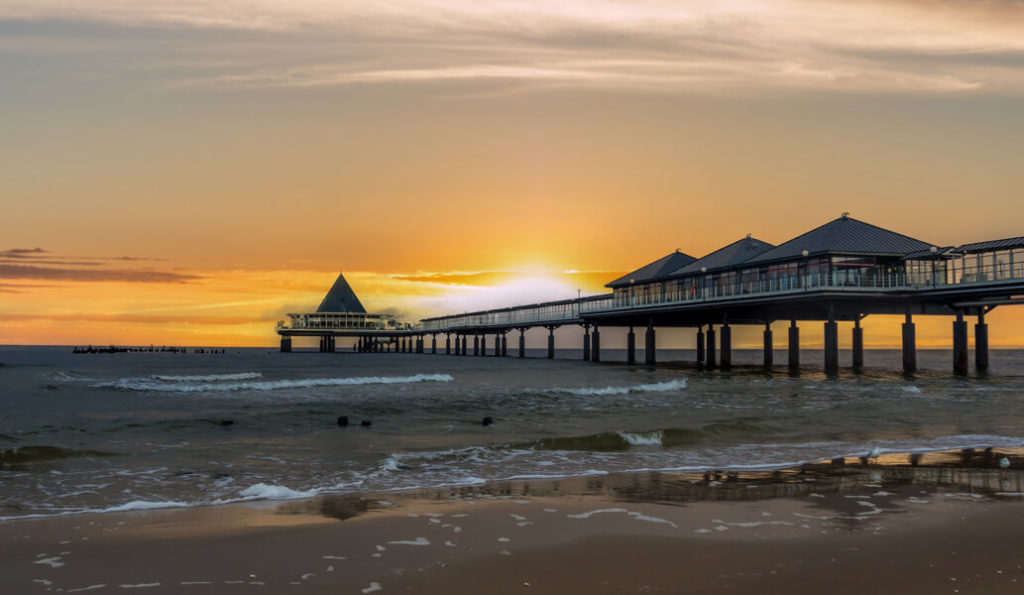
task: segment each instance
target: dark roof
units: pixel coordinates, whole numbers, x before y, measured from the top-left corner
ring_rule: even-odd
[[[627,286],[633,283],[645,283],[663,279],[670,273],[694,261],[693,257],[678,250],[605,285],[610,288]]]
[[[804,250],[810,255],[821,255],[830,253],[903,256],[908,253],[930,249],[931,244],[863,222],[843,214],[843,216],[788,241],[749,260],[749,264],[777,261],[793,260],[801,257]]]
[[[327,312],[338,312],[365,313],[367,312],[345,279],[343,274],[339,273],[338,277],[321,303],[316,312],[320,313]]]
[[[670,273],[670,277],[689,275],[702,272],[702,267],[708,271],[727,269],[746,261],[773,248],[773,245],[754,238],[750,235],[700,258]]]
[[[962,245],[958,249],[966,253],[980,252],[985,251],[1016,248],[1024,247],[1024,237],[1006,238],[1005,239],[980,242]]]
[[[946,247],[938,248],[936,247],[934,251],[930,248],[909,253],[903,256],[901,260],[920,260],[943,259],[950,259],[955,257],[959,253],[955,247]]]

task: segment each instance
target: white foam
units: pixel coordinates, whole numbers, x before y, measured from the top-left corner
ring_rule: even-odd
[[[632,432],[621,431],[617,434],[631,445],[637,446],[650,445],[661,445],[664,435],[664,431],[660,431],[645,432],[641,433],[637,432]]]
[[[188,393],[195,392],[225,392],[246,390],[257,391],[264,391],[293,388],[305,388],[329,386],[348,386],[378,384],[395,384],[429,382],[449,382],[455,379],[449,374],[418,374],[413,376],[378,377],[312,378],[266,381],[230,382],[212,382],[162,381],[149,378],[123,378],[116,381],[96,384],[98,388],[113,388],[121,390],[176,392]]]
[[[152,583],[126,584],[119,585],[120,588],[124,589],[147,588],[159,587],[162,583],[156,582]]]
[[[380,584],[376,582],[372,582],[369,586],[360,591],[365,594],[383,590]]]
[[[912,385],[902,387],[903,392],[914,393],[921,393],[921,389],[919,387]]]
[[[423,537],[418,537],[414,540],[408,540],[388,541],[387,543],[390,545],[399,545],[422,546],[429,546],[431,542],[427,539]]]
[[[250,380],[262,378],[262,373],[258,372],[243,372],[241,373],[199,375],[154,375],[149,378],[156,380],[167,382],[210,382],[240,380]]]
[[[657,383],[628,386],[589,387],[579,388],[562,388],[550,389],[554,392],[563,392],[580,396],[598,396],[621,395],[638,392],[662,392],[685,389],[688,383],[685,378]]]
[[[309,498],[319,494],[318,490],[310,490],[301,492],[282,486],[260,483],[252,486],[241,491],[240,495],[247,498],[258,499],[282,500],[293,499]]]

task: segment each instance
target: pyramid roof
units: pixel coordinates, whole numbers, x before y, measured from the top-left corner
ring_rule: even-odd
[[[613,288],[627,286],[633,283],[647,283],[665,278],[670,273],[694,261],[695,258],[680,251],[676,251],[607,284],[606,287]]]
[[[748,235],[741,239],[700,258],[669,274],[672,277],[689,275],[699,273],[704,269],[711,271],[730,268],[740,264],[773,248],[772,244],[759,240]]]
[[[321,313],[326,312],[337,312],[366,313],[365,309],[344,277],[340,272],[338,277],[315,312]]]
[[[749,264],[798,259],[802,257],[804,250],[810,255],[843,254],[901,256],[912,252],[931,249],[931,244],[860,221],[845,214],[840,217],[749,259]]]

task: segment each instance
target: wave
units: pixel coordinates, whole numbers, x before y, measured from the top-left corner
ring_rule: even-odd
[[[138,391],[176,392],[188,393],[195,392],[226,392],[246,390],[255,391],[266,391],[282,389],[333,386],[347,386],[377,384],[396,384],[426,382],[449,382],[455,379],[449,374],[418,374],[411,376],[387,377],[311,378],[288,380],[229,382],[194,382],[182,380],[169,381],[160,381],[149,378],[126,378],[94,385],[98,388],[111,388],[119,390]]]
[[[0,465],[17,465],[79,457],[99,457],[116,456],[115,453],[87,450],[76,450],[53,446],[44,445],[42,446],[25,446],[18,448],[0,450]]]
[[[549,392],[566,393],[581,396],[599,396],[622,395],[633,393],[658,392],[665,392],[684,389],[688,386],[685,378],[657,383],[628,386],[589,387],[573,388],[555,388],[547,389],[543,392]]]
[[[771,426],[738,420],[739,421],[711,423],[695,429],[675,428],[658,429],[647,431],[629,431],[605,432],[588,435],[545,438],[531,442],[514,445],[514,447],[527,449],[607,452],[624,451],[636,446],[662,446],[667,448],[690,445],[705,439],[729,437],[740,438],[756,435],[770,434],[778,430]]]
[[[262,378],[262,373],[258,372],[244,372],[240,373],[200,375],[154,375],[150,377],[155,380],[166,382],[209,382],[239,380],[250,380]]]

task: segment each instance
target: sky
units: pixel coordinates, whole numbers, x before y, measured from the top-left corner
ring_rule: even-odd
[[[289,312],[313,309],[341,270],[369,309],[409,318],[600,292],[604,283],[677,249],[699,257],[750,233],[776,245],[843,213],[941,246],[1024,235],[1024,3],[1019,0],[759,1],[504,1],[4,0],[0,10],[0,344],[107,344],[275,345],[274,323]],[[1024,313],[1001,307],[990,315],[992,345],[1024,346]],[[868,325],[868,345],[898,345],[898,320]],[[947,346],[950,322],[942,318],[919,329],[919,343]]]

